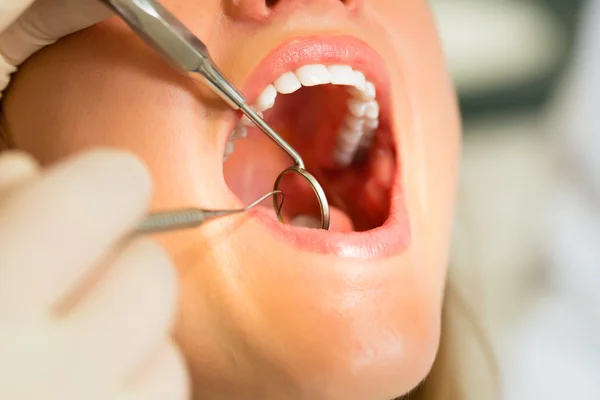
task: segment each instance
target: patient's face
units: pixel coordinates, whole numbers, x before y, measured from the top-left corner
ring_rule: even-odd
[[[283,182],[286,199],[284,217],[295,226],[279,224],[267,204],[256,212],[211,222],[202,228],[158,237],[178,265],[183,290],[176,336],[188,360],[197,399],[390,399],[410,391],[426,376],[437,351],[459,138],[459,126],[453,92],[446,75],[435,27],[425,0],[163,0],[165,5],[204,40],[222,71],[304,157],[308,168],[321,182],[332,205],[332,231],[310,230],[319,214],[310,190],[294,178]],[[52,45],[25,63],[4,100],[5,127],[15,146],[49,163],[75,151],[101,145],[132,150],[146,161],[155,179],[154,209],[194,206],[225,209],[248,203],[270,190],[276,175],[292,161],[256,128],[245,127],[239,116],[203,87],[172,71],[119,21],[112,20]]]

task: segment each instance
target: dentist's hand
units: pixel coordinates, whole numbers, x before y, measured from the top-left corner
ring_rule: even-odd
[[[96,0],[0,0],[0,95],[9,83],[10,76],[22,62],[44,46],[51,44],[62,37],[95,24],[111,16],[111,11]]]
[[[33,161],[21,154],[0,155],[0,400],[185,400],[188,395],[187,374],[178,350],[169,338],[178,302],[178,282],[174,268],[160,247],[147,238],[130,238],[129,233],[145,213],[150,194],[150,180],[143,166],[131,156],[114,151],[94,151],[68,160],[45,171],[40,171]]]

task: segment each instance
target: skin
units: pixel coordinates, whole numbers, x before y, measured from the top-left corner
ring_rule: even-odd
[[[383,57],[391,79],[396,140],[399,145],[405,201],[412,235],[409,247],[387,258],[368,260],[307,252],[280,241],[258,221],[246,215],[212,223],[197,230],[158,237],[177,265],[182,287],[176,339],[186,356],[197,399],[389,399],[407,393],[426,376],[436,356],[440,333],[440,318],[446,270],[460,132],[455,97],[444,67],[442,53],[430,11],[425,0],[279,1],[269,15],[259,0],[166,0],[162,2],[207,43],[216,62],[235,85],[241,86],[254,67],[277,45],[293,37],[327,33],[355,35],[370,44]],[[16,76],[4,100],[4,126],[16,147],[29,152],[46,165],[73,152],[95,146],[111,146],[133,151],[147,163],[155,181],[154,208],[169,208],[195,204],[214,208],[235,207],[238,203],[223,181],[222,145],[236,117],[207,91],[172,72],[118,21],[112,20],[54,44],[30,59]]]

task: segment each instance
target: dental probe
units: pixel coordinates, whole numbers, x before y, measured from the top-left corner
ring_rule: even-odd
[[[112,9],[128,24],[130,28],[167,61],[177,71],[194,79],[201,81],[235,110],[240,110],[286,152],[293,160],[296,166],[304,169],[304,163],[300,155],[260,117],[258,113],[248,105],[244,97],[222,74],[216,66],[211,57],[205,44],[198,38],[173,15],[158,2],[154,0],[98,0]]]
[[[328,230],[330,222],[330,211],[328,202],[324,191],[316,178],[306,171],[304,162],[299,153],[268,125],[264,120],[246,101],[244,97],[221,73],[212,60],[205,44],[188,29],[156,0],[99,0],[117,13],[129,27],[177,71],[185,75],[202,82],[218,95],[231,107],[235,110],[239,110],[255,124],[271,139],[290,156],[295,164],[281,173],[275,183],[274,190],[278,190],[279,183],[284,176],[290,173],[296,173],[308,182],[317,198],[321,212],[321,229]],[[280,221],[284,222],[280,210],[277,215]],[[277,202],[274,198],[274,205],[277,209]]]
[[[241,209],[227,210],[209,210],[196,208],[192,208],[152,213],[147,216],[137,228],[135,232],[138,234],[145,234],[162,233],[195,228],[210,220],[226,216],[244,213],[255,207],[270,196],[277,197],[278,195],[282,197],[279,207],[283,206],[283,193],[280,191],[273,191],[268,193],[249,205]]]

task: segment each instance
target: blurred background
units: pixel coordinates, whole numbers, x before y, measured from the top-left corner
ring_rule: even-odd
[[[600,399],[600,268],[600,157],[593,151],[600,148],[600,135],[595,134],[600,127],[600,0],[430,0],[439,25],[450,70],[457,86],[464,123],[464,145],[451,271],[451,276],[495,354],[500,374],[501,398],[507,400]],[[485,379],[481,349],[465,337],[460,358],[468,377],[466,381],[473,400],[495,399],[489,380]]]

